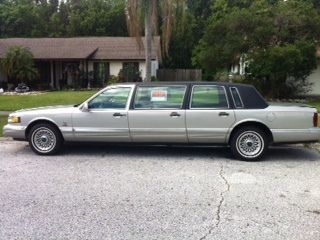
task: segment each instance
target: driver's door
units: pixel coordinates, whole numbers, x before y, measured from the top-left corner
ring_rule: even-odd
[[[127,142],[131,141],[129,132],[127,112],[128,114],[129,100],[133,91],[133,86],[118,86],[107,88],[95,97],[87,102],[88,109],[84,111],[80,109],[73,114],[73,128],[75,140],[82,141],[120,142]]]

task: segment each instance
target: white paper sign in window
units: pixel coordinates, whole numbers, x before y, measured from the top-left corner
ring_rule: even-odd
[[[154,102],[163,102],[167,101],[167,97],[168,95],[167,90],[160,89],[156,89],[151,91],[151,101]]]

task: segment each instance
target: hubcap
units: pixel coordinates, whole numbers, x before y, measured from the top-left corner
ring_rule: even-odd
[[[264,147],[264,142],[262,136],[256,132],[252,131],[248,131],[243,133],[237,138],[237,142],[236,146],[239,153],[244,157],[248,158],[252,158],[256,157],[262,152]]]
[[[43,153],[47,153],[51,151],[56,145],[56,136],[50,129],[43,127],[40,128],[35,130],[32,135],[32,143],[33,147],[37,149],[39,152]]]

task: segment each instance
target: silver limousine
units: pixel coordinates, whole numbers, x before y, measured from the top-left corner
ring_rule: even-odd
[[[230,146],[232,153],[236,158],[244,160],[258,160],[263,156],[270,144],[306,142],[317,142],[320,138],[320,128],[317,128],[318,120],[318,114],[315,108],[307,106],[291,106],[269,105],[254,87],[249,85],[211,82],[182,82],[166,83],[130,83],[108,86],[81,104],[73,106],[59,106],[20,110],[9,115],[8,123],[4,128],[4,135],[13,139],[29,141],[31,147],[34,152],[41,155],[48,155],[57,153],[61,148],[64,142],[97,142],[167,144],[188,144],[192,145],[201,144],[209,145],[224,144]]]

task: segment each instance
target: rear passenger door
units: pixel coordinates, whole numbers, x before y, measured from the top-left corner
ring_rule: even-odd
[[[186,123],[188,139],[190,143],[225,143],[229,129],[235,121],[234,111],[230,107],[225,87],[217,85],[194,85],[192,87],[189,106],[186,112]]]
[[[186,85],[170,85],[166,86],[160,85],[162,86],[137,86],[133,104],[128,114],[129,120],[129,126],[131,137],[133,142],[152,142],[156,143],[160,142],[183,143],[187,143],[187,138],[185,120],[185,110],[183,105],[186,93],[187,87]]]

